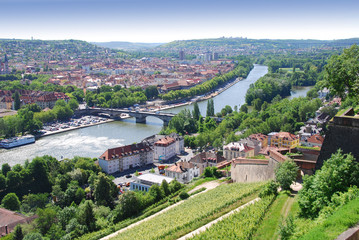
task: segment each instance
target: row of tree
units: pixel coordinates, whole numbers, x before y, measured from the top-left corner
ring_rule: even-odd
[[[203,83],[189,89],[181,90],[173,90],[167,93],[160,96],[163,100],[168,101],[182,99],[197,96],[208,93],[225,84],[229,81],[233,80],[237,77],[246,77],[252,68],[253,66],[251,61],[248,58],[242,57],[238,59],[238,63],[235,69],[227,73],[213,78]]]

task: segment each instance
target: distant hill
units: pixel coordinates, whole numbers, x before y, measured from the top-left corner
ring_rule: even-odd
[[[0,39],[0,54],[6,53],[11,58],[20,58],[30,60],[32,59],[37,60],[68,60],[81,58],[82,59],[103,59],[107,58],[111,55],[118,54],[118,51],[107,48],[102,47],[89,43],[85,41],[75,40],[32,40],[10,39]]]
[[[127,42],[117,41],[114,41],[110,42],[91,42],[94,44],[98,46],[114,49],[129,50],[137,50],[153,48],[159,46],[163,44],[164,43],[141,43]]]
[[[254,46],[258,49],[290,49],[307,48],[346,47],[355,44],[359,44],[359,38],[346,39],[336,40],[311,40],[313,39],[303,40],[286,39],[282,40],[262,39],[233,38],[215,38],[211,39],[185,40],[178,41],[174,41],[160,46],[156,48],[167,49],[165,48],[178,49],[186,49],[207,48],[224,46],[228,48],[247,48],[250,46]]]

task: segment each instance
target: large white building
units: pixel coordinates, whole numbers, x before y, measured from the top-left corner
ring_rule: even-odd
[[[163,180],[167,181],[167,183],[169,183],[175,179],[168,177],[160,175],[149,173],[145,174],[144,174],[137,177],[135,181],[130,183],[130,190],[135,191],[133,190],[145,191],[149,191],[150,187],[155,184],[159,185],[160,186],[162,184]]]
[[[132,168],[142,166],[153,163],[153,151],[148,144],[141,142],[141,143],[129,145],[124,146],[106,150],[99,158],[99,165],[105,173],[111,174],[116,172],[120,172]]]

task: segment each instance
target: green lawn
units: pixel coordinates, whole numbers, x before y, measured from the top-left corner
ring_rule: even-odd
[[[281,192],[277,197],[276,199],[265,216],[262,222],[254,236],[253,239],[269,240],[273,239],[274,240],[278,239],[279,235],[278,234],[279,224],[283,219],[282,214],[285,214],[286,207],[286,203],[288,204],[289,201],[291,197],[289,196],[288,192]],[[289,208],[291,208],[290,205]]]

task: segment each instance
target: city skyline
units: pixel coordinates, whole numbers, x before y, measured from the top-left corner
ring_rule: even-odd
[[[308,0],[301,1],[300,4],[280,0],[272,1],[257,0],[249,2],[245,1],[224,0],[220,2],[211,0],[207,1],[201,0],[193,1],[185,0],[178,3],[160,0],[149,1],[139,0],[54,0],[50,1],[42,0],[0,0],[3,11],[0,17],[1,26],[0,38],[33,39],[51,40],[74,39],[96,42],[122,41],[152,43],[161,43],[180,40],[227,37],[241,37],[257,39],[312,39],[329,40],[359,37],[359,16],[356,11],[359,6],[359,1],[345,0],[340,2],[334,1],[318,1],[312,2]]]

